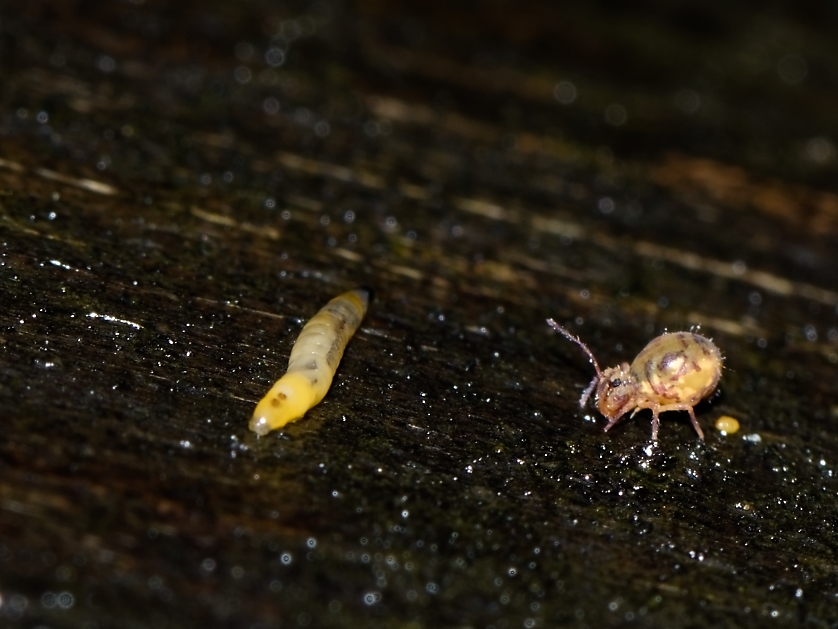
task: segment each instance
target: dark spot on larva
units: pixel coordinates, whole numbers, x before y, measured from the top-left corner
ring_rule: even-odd
[[[271,402],[271,406],[275,408],[280,406],[281,403],[279,399],[277,398],[272,398],[270,404]]]
[[[276,397],[276,399],[283,401],[287,399],[287,395],[283,392],[279,392]]]
[[[686,335],[682,334],[679,334],[679,339],[684,349],[686,350],[688,346]]]

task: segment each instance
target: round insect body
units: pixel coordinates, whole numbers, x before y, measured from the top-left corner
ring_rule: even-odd
[[[709,339],[691,332],[666,333],[652,340],[637,356],[632,363],[601,370],[595,358],[587,346],[550,318],[547,323],[570,340],[578,344],[590,357],[597,374],[580,399],[580,405],[584,406],[594,391],[598,409],[609,421],[604,430],[609,430],[629,411],[635,412],[647,408],[653,410],[652,439],[657,440],[660,413],[673,410],[687,411],[698,435],[703,439],[703,432],[695,416],[693,407],[714,391],[721,376],[723,359],[719,350]]]

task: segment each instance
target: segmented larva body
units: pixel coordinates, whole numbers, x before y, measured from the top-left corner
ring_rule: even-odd
[[[348,342],[359,326],[367,310],[370,294],[366,289],[356,289],[342,294],[333,299],[307,322],[291,351],[287,372],[273,386],[267,394],[257,405],[248,427],[259,435],[263,435],[301,417],[324,398],[331,384],[336,370]]]

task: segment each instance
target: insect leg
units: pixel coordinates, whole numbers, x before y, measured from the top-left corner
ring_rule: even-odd
[[[656,442],[658,439],[658,434],[659,430],[660,422],[659,416],[657,408],[652,408],[653,415],[652,426],[652,432],[651,436],[652,440]]]
[[[688,410],[691,420],[692,424],[699,436],[703,441],[704,435],[695,415],[692,407],[690,407],[686,410]]]
[[[598,375],[593,378],[591,382],[583,392],[581,396],[579,401],[580,407],[584,408],[587,402],[599,381],[599,377]]]
[[[687,411],[690,416],[692,424],[697,433],[702,440],[704,439],[704,435],[700,426],[694,413],[693,407],[688,404],[682,403],[680,404],[670,404],[657,407],[657,413],[661,413],[667,411]],[[653,433],[654,431],[654,423],[653,425]]]
[[[609,422],[604,429],[606,431],[610,430],[623,416],[625,412],[618,414],[617,416],[610,419]]]

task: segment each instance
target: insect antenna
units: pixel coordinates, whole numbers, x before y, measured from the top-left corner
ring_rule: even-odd
[[[574,336],[567,330],[552,319],[547,319],[547,323],[555,330],[560,333],[568,339],[581,347],[588,355],[597,373],[598,378],[602,378],[602,372],[592,352],[579,338]],[[591,393],[588,390],[588,395]]]

